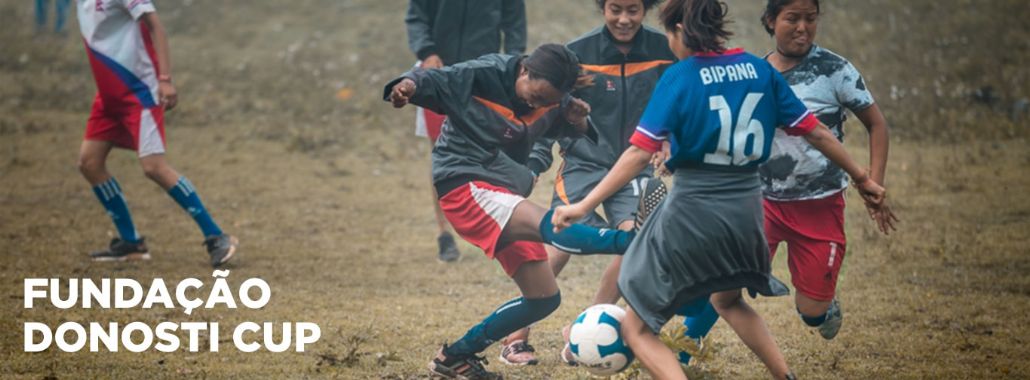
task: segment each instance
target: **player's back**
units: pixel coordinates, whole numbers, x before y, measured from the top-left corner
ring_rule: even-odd
[[[775,128],[781,125],[794,126],[809,113],[799,102],[792,102],[793,94],[780,75],[765,61],[740,49],[732,49],[719,54],[699,54],[673,65],[662,79],[679,83],[672,96],[655,93],[666,106],[675,109],[667,122],[674,154],[667,165],[671,167],[697,167],[719,170],[742,171],[755,171],[758,164],[765,161],[768,157]]]

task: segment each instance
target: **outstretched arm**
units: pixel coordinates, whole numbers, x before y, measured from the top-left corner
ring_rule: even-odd
[[[866,128],[869,134],[869,151],[870,175],[878,184],[885,184],[885,173],[887,164],[889,148],[889,130],[887,121],[876,103],[855,113]],[[880,230],[886,234],[896,229],[894,225],[898,220],[890,210],[885,201],[881,206],[875,207],[867,203],[867,209],[872,217],[878,224]]]
[[[158,92],[160,104],[167,110],[173,109],[177,103],[177,91],[172,81],[172,72],[170,60],[169,46],[166,32],[163,25],[155,12],[148,12],[140,17],[142,21],[150,32],[158,62],[157,63],[159,69],[158,78],[159,83]]]

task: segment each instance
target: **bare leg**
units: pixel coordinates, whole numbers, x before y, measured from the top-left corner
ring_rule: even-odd
[[[554,277],[546,261],[530,261],[522,264],[516,272],[513,279],[518,286],[524,298],[529,299],[534,299],[550,297],[558,293],[559,289]]]
[[[743,299],[740,290],[733,290],[713,294],[709,299],[719,314],[733,329],[741,339],[760,359],[777,379],[784,379],[789,372],[788,366],[781,352],[763,320]]]
[[[548,254],[549,259],[549,263],[554,274],[557,277],[561,272],[571,257],[571,254],[565,252],[553,247],[549,245],[545,245],[545,248]]]
[[[164,154],[154,154],[139,158],[141,165],[146,176],[167,191],[176,185],[181,175],[175,171],[166,161]]]
[[[627,314],[621,323],[621,334],[633,352],[635,356],[655,379],[678,379],[687,380],[686,376],[682,371],[680,364],[675,355],[640,318],[632,307],[627,307]]]
[[[96,186],[106,181],[112,177],[106,168],[106,159],[113,147],[112,142],[92,140],[84,140],[81,145],[78,161],[78,167],[84,178],[89,182],[91,186]]]
[[[545,245],[545,250],[547,251],[549,259],[548,262],[555,278],[559,274],[571,256],[571,255],[555,248],[549,245]],[[526,327],[508,335],[502,342],[502,344],[507,344],[511,342],[519,340],[528,341],[530,333],[530,328]]]
[[[508,243],[518,241],[526,241],[543,242],[539,230],[540,223],[547,210],[539,206],[528,200],[524,200],[517,205],[513,211],[512,215],[507,224],[502,232],[501,239],[502,243]]]
[[[612,261],[608,266],[602,276],[600,285],[593,301],[594,304],[615,304],[622,297],[617,286],[618,275],[621,267],[622,256],[615,256]],[[634,225],[634,221],[628,220],[618,224],[618,229],[625,231],[629,231],[633,229]]]
[[[543,261],[534,261],[522,264],[516,273],[513,279],[519,287],[523,297],[527,299],[550,297],[558,293],[559,289],[556,282],[553,274],[547,262]],[[509,344],[518,340],[528,341],[530,328],[528,326],[511,333],[500,342],[505,345]]]

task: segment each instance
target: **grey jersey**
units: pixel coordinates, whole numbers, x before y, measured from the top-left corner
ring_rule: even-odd
[[[473,180],[480,180],[506,188],[516,194],[528,196],[534,183],[534,174],[525,166],[535,141],[541,138],[558,138],[582,135],[563,116],[570,97],[566,96],[560,105],[532,109],[517,100],[514,88],[523,57],[495,54],[490,54],[479,58],[439,69],[424,70],[414,69],[385,85],[383,99],[387,101],[393,86],[405,78],[410,79],[416,84],[415,94],[410,98],[411,103],[447,116],[432,153],[432,177],[440,196],[445,195],[449,190]],[[591,125],[586,137],[597,140]]]
[[[861,75],[852,64],[842,57],[814,44],[809,53],[800,64],[782,74],[797,96],[821,122],[827,126],[842,143],[844,135],[842,128],[846,117],[845,110],[856,112],[866,109],[875,102],[866,87]],[[777,128],[769,160],[760,167],[764,197],[774,200],[800,200],[825,198],[846,188],[848,183],[846,173],[812,146],[801,136],[790,136]]]

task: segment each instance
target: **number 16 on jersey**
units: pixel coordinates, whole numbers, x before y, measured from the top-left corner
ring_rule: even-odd
[[[718,112],[720,124],[720,131],[718,139],[718,144],[715,151],[704,155],[703,162],[709,164],[743,166],[761,159],[764,153],[764,130],[761,122],[752,118],[752,114],[762,97],[763,93],[748,93],[741,106],[735,128],[732,124],[732,110],[723,95],[717,95],[709,97],[710,110]]]

